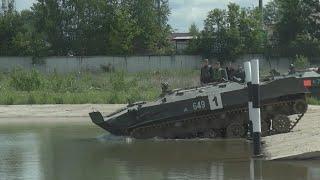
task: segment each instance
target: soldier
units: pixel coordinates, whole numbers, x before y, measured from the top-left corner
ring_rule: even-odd
[[[293,64],[290,64],[289,71],[289,73],[287,74],[291,75],[296,73],[296,72],[295,68]]]
[[[234,81],[234,76],[236,72],[235,68],[234,68],[232,63],[230,62],[229,62],[226,68],[226,69],[228,80],[233,81]]]
[[[202,68],[201,69],[201,73],[200,80],[202,85],[205,84],[211,83],[210,82],[210,77],[211,79],[210,72],[209,73],[210,69],[208,58],[207,60],[206,58],[203,62]]]
[[[221,67],[220,62],[216,62],[212,65],[214,66],[210,68],[211,80],[211,82],[221,82],[223,81],[223,77],[224,73],[222,71]]]
[[[234,80],[237,82],[244,83],[245,81],[245,73],[242,66],[240,65],[238,65],[238,69],[236,71],[234,75]]]

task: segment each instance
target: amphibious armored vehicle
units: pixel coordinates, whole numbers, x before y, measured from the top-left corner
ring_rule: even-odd
[[[140,139],[154,138],[154,137],[174,139],[195,138],[212,138],[221,137],[236,138],[245,137],[247,133],[248,121],[248,90],[246,84],[231,82],[224,82],[226,83],[210,84],[205,86],[185,89],[181,89],[169,91],[161,95],[159,99],[153,102],[140,102],[132,104],[116,112],[104,117],[100,112],[94,112],[90,113],[90,117],[95,124],[115,135],[122,136],[128,136]],[[264,135],[289,132],[296,125],[307,110],[307,105],[305,95],[308,93],[301,79],[292,77],[274,80],[261,83],[261,98],[262,134]],[[298,116],[292,120],[292,115]]]
[[[295,77],[299,79],[302,79],[305,86],[310,92],[310,96],[316,98],[320,98],[320,74],[314,71],[303,71],[299,72],[296,72],[295,74],[279,76],[275,76],[274,79],[279,79],[289,77]]]

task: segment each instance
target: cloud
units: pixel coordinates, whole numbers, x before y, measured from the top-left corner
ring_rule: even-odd
[[[30,9],[31,5],[32,7],[32,4],[36,2],[36,0],[15,0],[16,5],[16,9],[19,11],[23,10],[24,9]]]

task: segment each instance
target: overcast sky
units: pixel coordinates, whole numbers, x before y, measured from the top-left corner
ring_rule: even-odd
[[[209,10],[216,8],[225,8],[229,2],[234,2],[244,7],[253,7],[258,5],[259,0],[169,0],[171,10],[171,14],[169,20],[170,25],[172,26],[175,31],[180,32],[184,32],[188,31],[188,28],[194,21],[200,29],[203,27],[203,22]],[[31,7],[36,0],[16,0],[16,5],[18,10],[26,9]],[[264,0],[264,3],[266,3],[271,0]]]

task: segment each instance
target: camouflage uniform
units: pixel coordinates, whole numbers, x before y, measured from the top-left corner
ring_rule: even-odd
[[[217,69],[218,68],[210,68],[211,80],[211,82],[221,82],[223,79],[222,69],[221,68]]]
[[[201,73],[200,80],[202,84],[206,84],[210,83],[211,76],[210,75],[210,69],[211,69],[207,64],[205,67],[204,65],[201,69]]]

